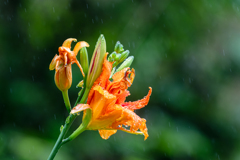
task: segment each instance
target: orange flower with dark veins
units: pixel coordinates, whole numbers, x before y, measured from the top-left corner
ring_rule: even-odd
[[[114,134],[119,130],[134,134],[142,134],[145,136],[145,140],[147,139],[148,135],[146,124],[146,120],[138,116],[134,111],[134,110],[142,108],[148,104],[152,89],[151,87],[146,97],[140,100],[132,102],[125,102],[126,97],[130,95],[130,93],[127,89],[131,86],[135,76],[135,72],[133,68],[131,71],[128,67],[114,74],[111,82],[109,79],[111,72],[112,67],[112,63],[108,62],[106,58],[107,54],[106,54],[101,74],[98,79],[94,83],[88,97],[87,104],[80,104],[73,108],[71,112],[72,114],[77,113],[84,110],[83,120],[86,115],[86,109],[91,109],[92,113],[91,119],[86,129],[91,130],[99,130],[99,134],[103,139],[107,139]],[[130,127],[130,129],[124,128],[125,127]]]
[[[89,46],[87,42],[82,41],[77,43],[74,48],[72,52],[71,49],[71,45],[72,41],[77,41],[76,39],[72,38],[68,38],[68,39],[64,41],[63,45],[58,49],[59,53],[59,55],[56,54],[53,59],[49,66],[50,71],[55,69],[55,82],[60,91],[68,90],[71,86],[72,82],[72,73],[71,64],[76,63],[80,69],[84,78],[84,74],[81,66],[79,62],[76,58],[77,55],[79,50],[83,47],[87,47]]]

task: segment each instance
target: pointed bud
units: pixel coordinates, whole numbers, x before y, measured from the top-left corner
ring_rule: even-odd
[[[130,52],[128,51],[130,50],[127,50],[123,52],[122,51],[121,56],[118,62],[119,63],[123,62],[128,56]]]
[[[89,66],[88,55],[86,47],[83,47],[80,51],[80,63],[83,69],[84,74],[87,75]]]
[[[134,58],[135,57],[131,56],[127,58],[119,67],[116,72],[120,71],[125,68],[128,67],[130,67],[134,59]]]
[[[120,53],[124,51],[123,45],[118,41],[115,46],[114,50],[115,52]]]
[[[106,51],[106,43],[105,39],[103,35],[100,35],[100,36],[95,47],[94,53],[93,53],[90,65],[88,72],[86,84],[86,86],[90,88],[93,84],[95,81],[99,76],[102,70],[102,66],[104,59],[104,58]]]

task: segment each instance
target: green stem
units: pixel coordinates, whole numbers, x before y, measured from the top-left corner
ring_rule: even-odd
[[[67,142],[69,141],[67,141],[63,143],[63,141],[62,141],[67,132],[75,119],[76,119],[77,115],[70,114],[67,118],[64,126],[61,133],[60,134],[50,154],[48,158],[48,160],[53,160],[61,146]],[[80,103],[85,103],[85,102],[87,99],[90,89],[88,88],[86,88],[82,97],[80,101]],[[78,101],[77,99],[76,103],[77,105]],[[86,128],[85,125],[84,127]],[[80,94],[79,96],[81,96]],[[83,129],[82,131],[84,131]]]
[[[91,109],[87,109],[86,112],[85,116],[81,125],[67,138],[62,141],[62,144],[64,144],[74,139],[85,130],[86,130],[87,127],[92,117],[92,113]]]
[[[82,97],[85,90],[85,88],[82,88],[80,92],[74,105],[74,108],[76,106]]]
[[[63,91],[62,92],[62,93],[65,105],[69,113],[70,113],[71,109],[71,105],[69,100],[68,91],[69,90],[65,90]]]
[[[66,120],[66,121],[61,133],[60,134],[51,152],[48,158],[48,160],[53,160],[61,146],[62,140],[66,134],[73,122],[77,116],[77,115],[70,114]]]
[[[81,100],[80,101],[79,103],[85,103],[87,99],[90,89],[88,88],[86,88]]]
[[[61,145],[62,145],[74,139],[80,134],[84,131],[85,131],[86,127],[81,124],[71,135],[71,136],[63,140]]]

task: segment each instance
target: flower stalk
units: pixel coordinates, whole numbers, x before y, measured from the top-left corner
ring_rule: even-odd
[[[62,93],[65,105],[68,112],[69,114],[71,111],[71,105],[69,100],[68,91],[69,90],[65,90],[63,91],[62,92]]]

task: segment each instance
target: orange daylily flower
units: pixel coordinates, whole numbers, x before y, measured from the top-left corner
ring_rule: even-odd
[[[148,135],[146,124],[146,120],[138,116],[134,111],[134,110],[142,108],[148,104],[152,89],[151,87],[146,97],[140,100],[133,102],[124,102],[126,98],[131,93],[127,90],[131,85],[135,76],[135,72],[133,68],[131,71],[128,67],[114,74],[111,82],[109,79],[111,72],[112,67],[112,63],[108,62],[106,58],[107,54],[106,54],[101,74],[97,80],[94,83],[91,89],[88,97],[87,104],[80,104],[73,108],[71,112],[73,114],[84,110],[83,120],[86,114],[86,109],[91,109],[92,113],[92,117],[87,127],[88,130],[99,130],[100,136],[104,139],[108,139],[109,137],[117,132],[117,130],[121,130],[129,133],[138,134],[142,134],[146,137],[143,139],[147,139]],[[130,126],[130,129],[123,128],[126,127]]]
[[[74,48],[72,52],[71,49],[71,45],[72,41],[77,41],[76,39],[72,38],[68,38],[68,39],[64,41],[63,45],[58,49],[59,53],[59,55],[56,54],[52,60],[49,66],[50,71],[55,69],[55,82],[58,88],[62,91],[67,90],[71,87],[72,81],[72,73],[71,64],[76,63],[80,69],[82,73],[83,77],[84,75],[83,70],[79,62],[76,57],[78,53],[79,50],[83,47],[87,47],[90,45],[86,42],[82,41],[77,43]]]

